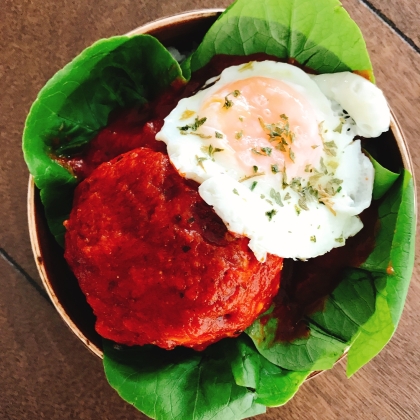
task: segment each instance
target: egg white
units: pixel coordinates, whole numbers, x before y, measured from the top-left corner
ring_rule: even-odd
[[[347,105],[348,90],[334,87],[334,83],[342,83],[343,77],[331,79],[330,86],[325,78],[310,76],[297,67],[288,64],[265,61],[226,68],[214,84],[189,98],[182,99],[165,120],[164,126],[155,138],[166,143],[170,160],[181,175],[200,183],[199,192],[204,201],[213,207],[230,231],[247,236],[250,240],[249,246],[260,261],[264,261],[268,252],[282,257],[306,259],[321,255],[336,247],[343,246],[347,238],[355,235],[363,226],[358,216],[371,202],[374,175],[373,165],[362,152],[359,140],[353,140],[358,133],[375,133],[386,128],[386,117],[382,118],[378,128],[369,118],[369,109],[376,114],[375,101],[381,95],[373,94],[362,95],[367,90],[372,91],[370,82],[364,82],[347,75],[345,79],[357,84],[357,90],[362,91],[361,96],[353,95],[351,105]],[[253,139],[247,138],[242,139],[228,137],[219,124],[217,113],[207,118],[202,104],[212,99],[223,87],[239,80],[246,80],[259,77],[283,81],[306,100],[316,120],[318,141],[313,153],[305,145],[308,156],[299,153],[301,139],[289,147],[295,151],[294,161],[286,160],[280,162],[278,171],[264,171],[263,175],[253,169],[254,155],[250,152],[239,157],[234,141],[247,141],[252,146]],[[229,95],[234,107],[247,102],[249,98],[238,98]],[[264,116],[264,123],[274,123],[278,116]],[[230,112],[221,105],[213,104],[213,108],[219,106],[222,112]],[[309,136],[303,136],[304,141],[312,141]],[[346,112],[342,108],[341,102],[346,103]],[[372,99],[366,106],[366,97]],[[254,114],[246,118],[258,118]],[[370,130],[366,129],[368,119]],[[364,111],[357,112],[362,106]],[[271,112],[268,106],[267,115]]]

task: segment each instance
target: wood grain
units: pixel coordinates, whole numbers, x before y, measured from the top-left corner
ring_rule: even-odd
[[[80,344],[78,339],[65,328],[52,306],[47,304],[24,279],[0,258],[0,272],[9,279],[7,284],[3,284],[0,300],[0,320],[1,342],[0,363],[0,419],[5,420],[32,420],[39,419],[60,420],[69,419],[88,420],[101,419],[124,420],[130,418],[146,419],[131,406],[123,403],[116,393],[105,382],[101,363]]]
[[[399,1],[387,0],[367,0],[367,1],[395,24],[397,28],[414,41],[414,42],[420,49],[420,2],[413,0],[403,0]]]
[[[0,244],[32,277],[37,278],[29,244],[26,223],[26,200],[27,172],[22,159],[20,144],[25,116],[38,91],[54,73],[84,48],[99,38],[124,33],[148,21],[178,12],[198,8],[228,6],[230,0],[216,1],[209,5],[203,0],[165,0],[158,2],[142,0],[109,0],[102,2],[59,0],[3,0],[0,10],[0,89],[1,94],[0,133],[2,156],[0,163]],[[38,295],[16,270],[0,260],[0,331],[0,364],[0,418],[13,420],[47,418],[52,420],[71,419],[147,419],[123,401],[109,388],[101,371],[101,364],[71,334],[48,303]],[[257,420],[292,419],[307,420],[360,419],[420,419],[420,304],[420,238],[418,234],[415,269],[405,309],[397,332],[385,350],[351,379],[345,379],[344,363],[305,384],[293,400],[284,407],[269,409],[266,415],[259,416]],[[383,89],[404,130],[414,162],[418,190],[420,178],[420,55],[359,0],[343,0],[343,4],[362,29],[372,58],[378,85]],[[419,42],[419,3],[413,0],[370,0],[373,4],[397,24],[399,28],[415,41]]]

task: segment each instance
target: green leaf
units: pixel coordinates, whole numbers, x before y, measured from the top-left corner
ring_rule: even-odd
[[[309,337],[305,338],[299,338],[291,342],[285,342],[276,340],[276,336],[277,324],[282,321],[272,316],[267,322],[262,322],[261,319],[254,322],[245,332],[250,336],[259,352],[272,363],[285,369],[301,372],[305,371],[330,369],[338,359],[344,352],[347,346],[346,343],[330,335],[312,323],[308,323],[309,333]]]
[[[207,64],[215,54],[240,55],[249,55],[255,53],[265,53],[284,59],[292,58],[301,64],[322,73],[328,73],[344,71],[366,71],[373,82],[372,67],[361,32],[338,0],[270,0],[262,1],[236,0],[219,18],[210,29],[197,49],[183,65],[183,71],[186,76]]]
[[[56,161],[55,157],[71,155],[95,136],[101,128],[107,125],[110,112],[116,109],[145,103],[166,88],[177,78],[182,77],[180,67],[167,50],[153,37],[146,35],[129,37],[124,36],[101,40],[85,50],[70,63],[52,77],[41,91],[32,106],[27,119],[23,136],[23,149],[25,160],[38,188],[42,190],[41,194],[50,228],[55,236],[60,239],[64,232],[63,223],[72,206],[66,206],[60,201],[64,198],[66,205],[71,201],[71,194],[68,198],[64,190],[71,192],[77,182],[74,176]],[[60,209],[52,208],[58,204]]]
[[[414,265],[415,252],[416,212],[414,200],[414,188],[412,176],[408,171],[404,170],[401,186],[402,191],[401,202],[397,215],[395,230],[392,240],[390,255],[386,288],[388,304],[391,312],[391,316],[395,327],[398,325],[403,309]]]
[[[191,62],[192,54],[191,54],[180,64],[183,76],[186,80],[190,80],[191,76]]]
[[[64,240],[65,230],[63,222],[68,219],[69,214],[72,207],[73,197],[76,182],[71,182],[56,185],[52,184],[44,188],[40,192],[40,197],[44,207],[46,217],[50,231],[54,234],[55,238],[60,245],[64,247]]]
[[[390,171],[384,167],[378,162],[365,150],[365,154],[366,153],[370,159],[373,165],[375,172],[373,191],[373,199],[377,200],[383,197],[385,194],[392,186],[398,178],[399,174]]]
[[[395,264],[401,266],[401,260],[405,260],[410,253],[409,249],[412,243],[411,236],[414,223],[414,194],[411,174],[405,170],[397,182],[393,186],[386,195],[380,205],[378,211],[380,229],[376,238],[376,245],[374,250],[360,267],[370,271],[378,271],[384,273],[395,271]],[[398,236],[394,238],[397,232],[401,232],[402,238]],[[405,244],[402,240],[406,240]]]
[[[361,328],[359,334],[349,352],[348,358],[347,375],[350,376],[379,353],[391,338],[399,322],[403,309],[414,264],[415,247],[415,215],[413,182],[411,174],[404,170],[403,174],[387,195],[379,208],[379,214],[382,226],[377,238],[377,246],[364,265],[372,270],[375,280],[376,296],[375,313]]]
[[[360,328],[359,334],[350,348],[347,358],[347,368],[346,372],[348,377],[352,376],[354,373],[367,363],[380,352],[390,339],[395,331],[395,327],[392,320],[386,294],[385,286],[386,282],[385,276],[378,274],[375,280],[376,293],[375,312],[373,316]]]
[[[201,353],[181,347],[168,351],[152,346],[126,348],[116,347],[109,341],[104,341],[104,366],[106,376],[111,386],[118,391],[121,397],[150,417],[161,420],[234,420],[244,418],[265,412],[265,406],[257,403],[255,393],[235,383],[230,366],[229,349],[231,340],[227,339],[211,346]]]
[[[360,326],[366,323],[375,312],[375,299],[376,295],[375,291],[374,282],[371,273],[364,270],[356,269],[347,269],[343,274],[343,279],[326,301],[324,309],[309,316],[310,320],[317,324],[322,330],[346,343],[350,344],[359,332]]]
[[[300,372],[296,372],[283,369],[270,362],[259,353],[247,335],[243,334],[235,340],[234,355],[232,362],[232,370],[235,380],[238,385],[254,389],[257,396],[256,402],[272,407],[282,405],[292,398],[311,371]]]

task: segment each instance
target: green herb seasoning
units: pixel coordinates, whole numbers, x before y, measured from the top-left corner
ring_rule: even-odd
[[[182,115],[180,119],[183,120],[187,119],[191,117],[195,114],[195,111],[189,110],[185,110]]]
[[[335,178],[333,178],[327,182],[324,188],[325,193],[329,195],[331,197],[337,194],[337,192],[341,191],[341,189],[340,185],[343,181],[339,179]]]
[[[263,156],[271,156],[272,148],[266,147],[261,147],[260,150],[255,149],[257,148],[252,148],[251,151],[252,153]]]
[[[251,61],[247,63],[243,65],[243,66],[239,68],[239,72],[242,72],[248,70],[252,70],[253,68],[254,61]]]
[[[201,149],[203,152],[208,154],[212,161],[215,161],[214,156],[214,154],[220,152],[224,151],[224,149],[219,148],[215,148],[210,144],[209,146],[205,146],[201,147]]]
[[[203,166],[203,161],[207,160],[207,158],[205,157],[200,157],[196,155],[195,154],[197,165],[200,166],[205,172],[204,164]]]
[[[197,129],[204,124],[207,119],[206,117],[200,118],[197,116],[195,119],[194,123],[179,127],[177,128],[180,130],[180,134],[185,135],[189,135],[189,134],[197,136],[204,139],[208,139],[212,137],[213,136],[207,135],[207,136],[201,133],[197,133]]]
[[[233,189],[233,193],[239,196],[239,194],[237,190],[238,189]]]
[[[234,91],[230,93],[226,96],[225,97],[225,101],[223,107],[227,109],[231,108],[234,105],[233,101],[229,99],[230,94],[231,95],[235,97],[235,98],[239,96],[240,95],[240,91],[238,90],[234,90]]]
[[[223,138],[223,134],[217,131],[215,131],[215,137],[219,139],[222,139]]]
[[[324,174],[328,174],[328,171],[324,162],[323,157],[322,156],[320,160],[320,164],[321,172]]]
[[[341,237],[335,238],[335,241],[339,243],[343,243],[344,241],[343,235],[339,236]]]
[[[278,213],[277,212],[275,209],[270,210],[272,211],[268,211],[264,214],[268,217],[269,221],[271,221],[274,215]]]
[[[206,117],[200,118],[197,116],[195,119],[194,123],[180,127],[177,128],[182,132],[189,131],[187,130],[195,131],[206,122],[207,118]]]
[[[339,166],[339,163],[337,161],[333,160],[329,160],[328,162],[328,166],[334,170],[338,168],[337,167]]]
[[[281,207],[283,207],[283,204],[281,198],[280,193],[275,190],[272,187],[270,191],[270,196],[276,203],[277,204]]]
[[[233,101],[229,100],[227,95],[225,98],[225,101],[223,107],[227,109],[231,108],[233,105]]]
[[[291,148],[289,148],[289,156],[293,163],[294,161],[295,163],[295,155]]]
[[[309,209],[307,205],[306,198],[302,196],[298,201],[298,204],[300,208],[306,211],[309,211]]]
[[[302,178],[298,177],[293,177],[290,184],[290,187],[293,191],[298,192],[298,193],[302,191]]]
[[[314,242],[315,244],[316,242],[316,236],[314,235],[312,236],[310,236],[310,241]]]
[[[283,143],[282,142],[278,143],[275,147],[278,151],[279,150],[283,152],[286,152],[287,150]]]
[[[294,154],[290,149],[290,145],[294,142],[295,138],[295,134],[290,129],[289,120],[287,115],[281,113],[280,119],[277,123],[267,124],[261,119],[263,118],[258,118],[260,125],[267,135],[270,142],[273,143],[275,148],[285,153],[289,152],[289,156],[294,163]]]
[[[240,183],[252,178],[259,176],[265,175],[265,172],[261,172],[259,173],[255,173],[251,175],[243,177],[237,182],[241,182]]]
[[[253,181],[251,186],[250,189],[252,192],[254,190],[258,182],[257,181]]]
[[[320,185],[319,185],[317,189],[318,198],[318,202],[323,204],[330,210],[333,215],[336,215],[336,213],[332,206],[334,204],[331,200],[331,196],[330,192],[325,189]]]
[[[345,118],[341,117],[340,116],[340,121],[339,125],[332,131],[339,133],[342,133],[342,129],[345,122],[346,122]]]
[[[337,147],[336,143],[332,140],[333,141],[324,142],[323,144],[324,146],[324,150],[328,156],[331,156],[335,157],[337,153]]]
[[[282,188],[284,189],[289,185],[287,181],[286,167],[284,165],[282,173]]]
[[[313,175],[310,176],[308,181],[310,185],[316,185],[323,176],[323,174],[318,172]]]
[[[193,132],[187,132],[181,131],[181,134],[184,135],[194,135],[204,139],[209,139],[213,137],[209,135],[205,135],[201,133]]]

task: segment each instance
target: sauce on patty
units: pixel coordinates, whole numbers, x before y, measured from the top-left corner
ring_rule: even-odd
[[[132,345],[154,344],[169,350],[178,344],[200,350],[225,337],[236,337],[269,307],[278,290],[283,259],[270,255],[265,263],[260,263],[248,247],[248,239],[229,233],[221,220],[199,195],[196,184],[181,177],[171,165],[167,156],[147,148],[138,148],[101,165],[77,187],[72,212],[66,224],[65,256],[97,318],[96,328],[99,334],[122,344]]]

